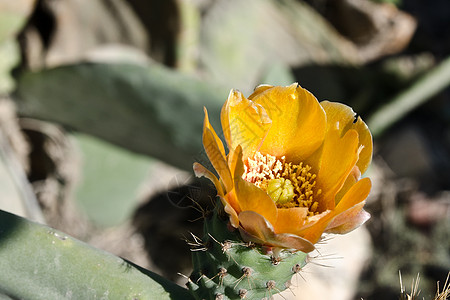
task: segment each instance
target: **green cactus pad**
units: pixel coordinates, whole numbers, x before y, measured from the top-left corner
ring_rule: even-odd
[[[188,283],[189,288],[196,299],[260,299],[269,298],[289,287],[292,276],[300,270],[306,263],[307,254],[299,251],[295,252],[284,250],[275,258],[269,254],[265,254],[261,246],[243,242],[238,232],[231,232],[227,229],[227,225],[215,214],[212,218],[205,220],[205,233],[202,239],[198,239],[194,242],[193,255],[194,270]]]

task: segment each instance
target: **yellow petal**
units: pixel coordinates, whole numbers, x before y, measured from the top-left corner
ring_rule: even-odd
[[[341,136],[343,136],[347,131],[352,129],[358,131],[359,141],[359,146],[364,146],[359,156],[357,165],[362,174],[367,170],[372,158],[373,145],[371,133],[366,125],[359,116],[355,120],[356,113],[349,107],[343,104],[334,102],[322,101],[321,104],[326,113],[327,118],[328,128],[333,127],[337,122]]]
[[[209,121],[209,119],[206,107],[204,107],[204,113],[205,115],[203,129],[204,131],[206,127],[207,128],[211,131],[215,141],[223,157],[225,157],[225,151],[224,146],[222,142],[211,125]]]
[[[275,204],[268,194],[253,184],[246,181],[241,178],[235,178],[235,189],[238,202],[242,211],[253,211],[261,215],[268,220],[271,224],[275,223],[277,216],[277,209]]]
[[[259,151],[265,154],[270,154],[279,157],[286,156],[286,160],[295,163],[299,163],[314,152],[322,143],[325,134],[326,126],[326,120],[325,113],[315,97],[310,93],[296,84],[285,87],[274,87],[270,88],[264,87],[257,89],[249,98],[254,102],[263,106],[268,115],[272,120],[272,125]]]
[[[253,156],[254,152],[258,150],[268,131],[271,125],[271,121],[263,107],[260,106],[247,99],[238,91],[232,90],[226,102],[222,108],[221,115],[222,128],[223,128],[225,139],[230,150],[231,151],[241,144],[244,158]]]
[[[307,218],[308,208],[304,207],[296,207],[292,208],[287,208],[289,209],[284,208],[278,209],[277,214],[277,219],[274,224],[274,229],[276,233],[289,233],[293,234],[297,233],[298,229],[302,227],[305,222],[306,216]]]
[[[212,181],[215,186],[219,196],[224,196],[223,186],[215,175],[200,164],[196,162],[195,162],[193,166],[193,168],[194,172],[197,177],[202,177],[202,176]]]
[[[253,93],[249,97],[249,99],[252,99],[257,95],[265,91],[266,90],[273,88],[273,85],[261,84],[255,88]]]
[[[213,132],[209,128],[205,127],[203,133],[203,144],[207,155],[213,166],[219,175],[224,184],[227,191],[233,190],[233,183],[230,171],[227,162],[225,158],[222,154],[221,150],[215,138]]]
[[[235,178],[241,178],[244,172],[244,165],[242,159],[243,155],[241,146],[239,145],[233,150],[235,151],[230,151],[228,158],[228,162],[232,177]]]
[[[337,193],[342,187],[345,181],[352,170],[358,158],[358,133],[354,130],[350,130],[341,138],[338,130],[329,130],[326,135],[322,150],[316,182],[316,189],[321,189],[322,192],[319,196],[319,205],[318,210],[323,211],[335,208],[335,197]]]

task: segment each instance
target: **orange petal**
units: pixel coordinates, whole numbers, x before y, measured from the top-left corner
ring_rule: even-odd
[[[328,233],[340,234],[344,234],[349,232],[357,228],[366,222],[370,218],[370,214],[363,209],[365,203],[362,202],[347,210],[336,217],[327,227],[328,228],[324,231]]]
[[[277,216],[277,209],[275,204],[268,194],[253,184],[246,181],[241,178],[235,178],[236,194],[240,207],[242,211],[253,211],[261,215],[268,220],[271,224],[275,223]]]
[[[314,250],[313,244],[304,238],[291,234],[286,233],[280,234],[275,234],[272,226],[264,217],[253,211],[244,211],[239,214],[239,218],[241,225],[239,229],[244,240],[253,242],[264,245],[275,247],[294,249],[302,251],[306,253]]]
[[[366,221],[371,215],[363,210],[365,200],[369,194],[371,187],[371,182],[369,178],[363,178],[354,185],[350,189],[344,196],[338,204],[334,213],[333,221],[328,226],[327,231],[332,232],[343,233],[351,231]]]
[[[296,207],[292,208],[281,208],[277,210],[277,219],[274,224],[274,229],[276,233],[288,233],[295,234],[298,230],[298,229],[302,227],[306,219],[308,211],[308,208],[304,207]]]
[[[224,184],[227,191],[233,190],[233,183],[231,175],[225,156],[223,156],[220,148],[215,138],[213,132],[209,128],[205,127],[203,133],[203,144],[207,155],[213,166],[219,175]]]
[[[242,148],[244,158],[253,156],[254,152],[258,150],[268,131],[271,125],[271,121],[267,114],[262,106],[258,105],[247,99],[238,91],[232,90],[226,102],[222,108],[221,115],[222,128],[223,128],[225,139],[230,150],[234,149],[240,144]]]
[[[260,152],[273,155],[278,157],[285,156],[287,161],[298,163],[302,161],[316,150],[322,143],[325,134],[326,126],[326,119],[324,111],[315,97],[310,93],[296,84],[285,87],[271,87],[264,86],[256,89],[254,93],[248,98],[254,102],[263,106],[268,115],[272,120],[272,125],[260,149]]]
[[[224,197],[220,197],[221,201],[224,206],[224,211],[229,215],[230,223],[234,228],[238,228],[239,226],[238,212],[240,212],[240,208],[236,200],[234,195],[234,191],[233,191],[229,193]]]
[[[359,116],[355,120],[356,113],[351,108],[346,105],[339,103],[326,101],[322,101],[321,104],[326,113],[328,126],[329,128],[338,123],[340,133],[342,137],[348,130],[352,129],[358,131],[359,141],[359,145],[363,147],[358,160],[357,165],[362,174],[366,171],[371,161],[372,157],[373,146],[371,133],[366,125]]]
[[[341,188],[355,164],[358,158],[358,133],[354,130],[350,130],[341,138],[337,129],[328,131],[323,145],[316,182],[316,190],[321,189],[322,193],[318,196],[319,204],[318,210],[323,211],[334,208],[335,204],[335,197],[337,193]]]
[[[261,215],[256,212],[252,211],[242,211],[239,215],[239,220],[243,229],[247,232],[246,233],[254,242],[262,244],[267,244],[273,237],[275,233],[274,232],[273,227],[270,222]]]
[[[285,233],[281,234],[276,234],[273,239],[272,242],[274,246],[277,246],[282,248],[295,249],[303,252],[306,253],[313,251],[315,248],[313,244],[309,241],[299,236],[292,234]]]
[[[222,185],[219,181],[217,177],[211,172],[199,163],[195,162],[193,166],[193,168],[194,172],[197,177],[202,177],[202,176],[212,181],[215,186],[219,196],[224,196],[223,186]]]
[[[363,178],[350,188],[350,190],[348,191],[337,205],[335,211],[332,212],[337,215],[364,201],[369,194],[371,187],[371,180],[368,178]]]
[[[311,222],[303,227],[298,234],[299,235],[308,240],[314,244],[318,241],[325,230],[334,218],[338,215],[344,212],[354,206],[364,201],[367,197],[369,193],[371,186],[370,180],[368,178],[364,178],[357,182],[348,192],[342,199],[333,211],[328,211],[328,213],[324,213],[324,216],[320,218],[316,221]]]
[[[203,130],[205,130],[205,128],[207,128],[211,131],[214,138],[223,157],[225,157],[225,151],[224,146],[222,142],[211,125],[209,121],[209,119],[206,107],[204,107],[204,114],[205,114]]]
[[[242,158],[243,157],[242,150],[241,146],[239,145],[233,150],[235,151],[230,151],[228,158],[228,163],[230,168],[231,174],[233,178],[241,178],[244,172],[244,166]]]
[[[331,221],[333,216],[332,211],[326,211],[318,215],[308,219],[309,222],[302,226],[304,227],[299,229],[297,235],[301,236],[309,241],[314,244],[318,242],[324,231],[328,225]]]
[[[342,187],[336,195],[335,200],[336,205],[355,183],[361,179],[361,174],[358,167],[356,166],[355,165],[345,181],[343,186]]]

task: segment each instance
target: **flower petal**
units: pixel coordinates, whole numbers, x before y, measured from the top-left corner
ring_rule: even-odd
[[[275,223],[277,216],[277,210],[276,206],[274,202],[267,193],[253,184],[248,182],[241,178],[235,178],[235,189],[238,202],[242,211],[252,211],[257,213],[261,215],[268,220],[271,224]]]
[[[327,232],[338,233],[346,233],[358,227],[370,218],[370,214],[364,211],[363,208],[365,200],[369,194],[371,187],[371,182],[369,178],[363,178],[354,185],[349,190],[338,204],[334,213],[335,215],[332,222],[327,226]]]
[[[335,199],[335,203],[338,204],[342,198],[355,183],[361,179],[361,174],[358,167],[355,165],[345,181],[343,186],[342,187],[336,195]]]
[[[270,222],[261,215],[253,211],[242,211],[239,215],[239,219],[241,226],[245,231],[246,235],[255,243],[265,244],[272,239],[275,233],[274,232],[273,227]]]
[[[239,145],[233,150],[235,151],[230,151],[228,158],[228,164],[230,168],[231,174],[233,178],[241,178],[244,172],[244,165],[242,159],[243,155],[242,153],[242,149],[240,145]]]
[[[354,130],[350,130],[341,138],[337,129],[328,131],[324,142],[319,165],[319,170],[317,174],[316,184],[316,190],[321,189],[321,193],[318,200],[319,204],[318,211],[323,211],[335,208],[335,196],[341,188],[356,162],[358,157],[358,133]]]
[[[213,133],[210,129],[205,126],[203,133],[203,144],[207,155],[213,166],[219,175],[224,184],[227,191],[233,190],[233,183],[230,171],[226,160],[222,153],[219,145],[218,145]]]
[[[234,228],[238,228],[239,226],[239,220],[237,212],[241,211],[238,203],[237,203],[235,195],[233,190],[224,197],[220,197],[221,201],[224,206],[224,211],[229,215],[230,223]]]
[[[223,186],[222,185],[216,176],[202,165],[196,162],[193,165],[193,169],[196,176],[199,177],[204,177],[210,180],[215,186],[219,196],[224,196]]]
[[[326,125],[326,119],[324,111],[315,97],[310,93],[296,84],[285,87],[271,87],[263,86],[256,89],[254,93],[249,97],[252,101],[263,106],[268,115],[272,120],[272,125],[259,151],[265,154],[270,154],[279,157],[286,156],[286,160],[295,163],[299,163],[314,152],[321,145],[325,135]]]
[[[277,220],[273,225],[276,233],[288,233],[295,234],[298,230],[298,229],[302,227],[305,222],[309,208],[303,207],[288,208],[290,209],[281,208],[277,210]]]
[[[369,219],[370,219],[371,215],[363,209],[365,202],[361,202],[353,207],[337,216],[327,227],[328,228],[324,231],[328,233],[340,234],[344,234],[349,232],[357,228],[363,224]]]
[[[359,203],[364,202],[368,195],[370,191],[371,185],[370,179],[366,178],[363,178],[354,185],[342,199],[333,211],[329,211],[322,217],[317,220],[305,225],[298,234],[299,235],[310,241],[314,244],[319,240],[322,234],[335,217],[346,211]],[[349,222],[353,222],[351,219]]]
[[[371,187],[371,180],[368,178],[363,178],[350,188],[350,190],[346,193],[342,199],[337,205],[333,214],[337,215],[364,201],[369,194]]]
[[[252,211],[244,211],[239,214],[239,219],[241,223],[241,227],[239,229],[242,237],[247,241],[251,241],[260,244],[275,247],[294,249],[307,253],[315,249],[312,243],[301,237],[291,234],[286,233],[280,234],[275,234],[272,225],[262,216]]]
[[[254,152],[258,150],[268,131],[271,126],[271,121],[263,107],[245,98],[239,91],[231,90],[228,98],[221,111],[221,120],[225,138],[230,152],[240,144],[242,148],[244,158],[253,156]]]
[[[306,253],[313,251],[315,248],[313,244],[309,241],[299,236],[292,234],[284,233],[282,234],[276,234],[273,239],[272,242],[275,246],[282,248],[295,249],[303,252]]]
[[[359,116],[356,118],[357,114],[352,109],[346,105],[339,103],[326,101],[322,101],[320,104],[326,112],[328,127],[333,126],[333,124],[339,123],[339,129],[342,137],[350,128],[358,132],[359,140],[359,145],[363,147],[358,160],[357,165],[362,174],[367,170],[372,158],[372,152],[373,146],[371,133],[366,125]]]
[[[211,125],[209,121],[209,119],[206,107],[204,107],[204,115],[205,113],[203,128],[204,131],[206,127],[207,128],[211,131],[214,138],[223,157],[225,157],[225,151],[224,146],[222,142]]]

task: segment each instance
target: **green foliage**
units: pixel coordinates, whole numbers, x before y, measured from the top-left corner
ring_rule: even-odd
[[[124,149],[83,134],[75,134],[74,136],[80,148],[82,157],[82,177],[76,190],[77,202],[92,221],[99,225],[106,226],[118,225],[128,218],[132,213],[138,201],[138,192],[147,177],[151,167],[153,160],[147,157],[133,153]]]
[[[160,276],[138,267],[118,257],[94,248],[51,228],[31,222],[0,210],[0,299],[7,299],[8,296],[14,299],[43,299],[47,300],[58,299],[141,299],[191,299],[188,291],[165,279]]]
[[[212,120],[220,120],[219,115],[221,106],[228,92],[220,89],[216,86],[187,75],[181,74],[158,65],[141,65],[130,63],[93,63],[72,65],[36,72],[28,72],[19,77],[17,95],[20,114],[59,123],[88,134],[93,135],[130,150],[155,157],[171,164],[187,170],[192,170],[192,164],[201,149],[202,116],[203,106],[207,106]],[[215,128],[219,128],[219,124],[214,123]]]

